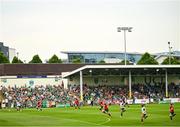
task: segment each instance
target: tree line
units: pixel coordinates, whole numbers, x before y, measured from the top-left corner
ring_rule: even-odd
[[[159,64],[154,57],[155,56],[153,56],[146,52],[146,53],[143,54],[141,58],[137,63],[139,65],[157,65]],[[169,58],[168,56],[161,64],[165,65],[170,64],[176,65],[180,64],[180,60],[179,60],[176,58],[172,56]],[[47,62],[48,63],[63,63],[61,59],[59,58],[58,57],[58,56],[54,54]],[[31,63],[43,63],[40,57],[38,56],[40,55],[34,55],[31,61],[28,62]],[[10,62],[6,56],[1,52],[0,53],[0,63],[10,63]],[[22,63],[24,62],[17,57],[15,55],[11,63],[13,64],[14,63],[19,63],[24,64]],[[83,63],[80,58],[76,58],[72,60],[72,63],[78,64]],[[103,60],[99,61],[99,64],[105,64],[105,62],[106,61]],[[129,63],[131,62],[127,60],[126,63],[129,65],[133,63]],[[120,62],[120,64],[124,64],[125,62],[124,60]]]
[[[62,63],[62,60],[58,58],[58,56],[54,54],[47,62],[48,63]],[[40,55],[34,55],[31,61],[27,62],[30,63],[43,63],[40,57],[38,56]],[[0,53],[0,63],[10,63],[9,59],[1,52]],[[25,63],[16,56],[15,55],[11,63],[13,64],[14,63],[18,63],[22,64]]]

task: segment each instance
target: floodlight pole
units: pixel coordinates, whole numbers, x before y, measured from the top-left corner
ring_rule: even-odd
[[[169,48],[169,66],[171,63],[171,49],[170,42],[168,42]]]
[[[80,98],[82,102],[83,100],[83,74],[81,70],[80,72]]]
[[[167,68],[165,71],[165,92],[167,98],[168,96],[168,81]]]
[[[126,49],[126,30],[124,30],[124,45],[125,55],[124,53],[125,57],[124,55],[125,59],[125,65],[127,65],[127,61],[126,58],[127,60]]]
[[[130,100],[132,96],[131,85],[131,79],[132,81],[131,76],[131,70],[129,70],[129,98]]]
[[[118,27],[117,30],[119,32],[121,32],[123,29],[124,33],[124,51],[125,49],[124,54],[125,65],[127,65],[127,59],[126,46],[126,31],[131,32],[133,31],[131,31],[132,27]]]
[[[19,52],[17,52],[17,60],[19,56]]]

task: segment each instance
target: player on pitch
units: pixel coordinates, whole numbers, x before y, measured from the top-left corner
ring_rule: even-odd
[[[110,116],[111,116],[111,112],[110,114],[108,106],[105,102],[104,107],[105,108],[101,111],[104,113]]]
[[[142,124],[147,117],[148,117],[147,114],[145,106],[145,104],[142,104],[141,113],[142,111],[141,118],[141,119]]]
[[[169,114],[171,121],[172,119],[176,114],[174,112],[174,107],[173,103],[170,103],[169,112],[171,113]]]

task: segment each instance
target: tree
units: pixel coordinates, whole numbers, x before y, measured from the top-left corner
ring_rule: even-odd
[[[156,65],[159,63],[153,58],[155,57],[153,57],[148,53],[147,52],[144,54],[143,55],[139,61],[136,63],[139,65],[144,65],[142,64],[147,65]]]
[[[72,61],[72,63],[78,64],[82,63],[80,58],[74,58]]]
[[[9,61],[7,57],[1,52],[0,53],[0,63],[9,63]]]
[[[54,54],[49,60],[48,63],[62,63],[62,60],[60,59]]]
[[[24,63],[22,61],[15,56],[14,57],[12,61],[12,63]]]
[[[174,57],[171,57],[170,60],[170,64],[177,65],[175,64],[180,64],[180,61]],[[167,57],[161,64],[165,65],[169,64],[169,57]]]
[[[107,63],[103,60],[102,60],[97,63],[101,64],[103,64]]]
[[[19,61],[17,57],[15,55],[12,61],[12,63],[19,63]]]
[[[42,63],[42,61],[39,56],[40,55],[34,55],[32,59],[29,63]]]
[[[23,61],[19,59],[19,63],[23,63]]]

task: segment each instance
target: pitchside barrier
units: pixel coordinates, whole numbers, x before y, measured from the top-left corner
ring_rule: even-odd
[[[67,104],[57,103],[54,101],[48,101],[44,100],[42,103],[42,107],[45,108],[58,107],[59,108],[66,107],[70,107],[70,104]]]
[[[56,106],[57,108],[61,108],[70,107],[70,104],[57,104]]]
[[[54,101],[45,101],[45,99],[42,103],[42,107],[45,108],[55,107],[56,105]]]
[[[129,104],[141,104],[154,103],[154,99],[150,98],[152,99],[135,99],[133,102],[133,99],[128,99],[127,102]],[[180,103],[180,98],[163,98],[163,100],[158,102],[160,103],[158,104],[167,103]]]
[[[161,104],[164,103],[180,103],[180,98],[163,98],[163,100],[158,102]]]
[[[56,103],[53,101],[43,101],[42,106],[44,108],[56,107],[61,108],[66,107],[70,107],[70,104],[69,103],[65,104],[60,103]],[[134,99],[136,100],[131,99],[127,99],[127,103],[130,104],[144,104],[153,103],[155,102],[154,99],[150,98],[152,99]],[[180,98],[163,98],[163,100],[158,102],[160,103],[158,104],[167,103],[180,103]],[[109,101],[109,103],[114,104],[119,104],[119,100],[118,102],[117,100],[113,102]],[[89,100],[88,99],[87,104],[90,105],[91,100]]]
[[[142,104],[153,103],[155,101],[152,99],[138,99],[132,100],[134,99],[128,99],[127,102],[129,104]]]
[[[128,104],[141,104],[154,103],[154,99],[150,98],[152,99],[135,99],[133,102],[133,99],[129,99],[127,100]],[[158,104],[167,103],[180,103],[180,98],[163,98],[163,100],[158,102],[160,103]]]

